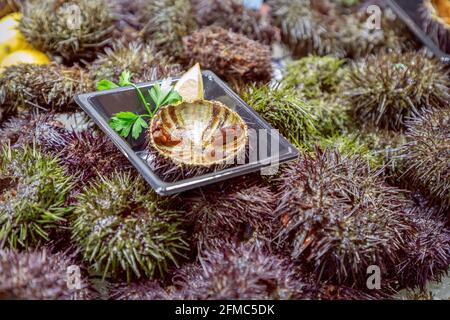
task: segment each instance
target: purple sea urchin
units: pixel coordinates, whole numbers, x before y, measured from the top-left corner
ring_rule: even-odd
[[[419,110],[425,108],[439,108],[445,106],[450,98],[449,93],[450,81],[444,67],[438,60],[428,58],[424,52],[409,52],[405,53],[386,53],[375,56],[370,56],[365,59],[350,66],[348,78],[344,84],[344,91],[352,108],[351,113],[355,120],[366,126],[377,126],[383,128],[399,130],[404,126],[405,119],[412,116]]]
[[[433,204],[439,205],[444,211],[450,209],[450,107],[442,109],[424,113],[420,116],[413,119],[407,124],[406,139],[406,143],[400,150],[399,159],[404,165],[403,174],[407,181],[409,186],[415,189],[419,189],[432,200]]]
[[[148,81],[148,79],[144,79],[145,71],[152,66],[167,65],[167,59],[158,54],[154,46],[137,42],[133,42],[126,44],[117,41],[112,48],[106,48],[104,54],[100,54],[98,58],[93,62],[90,68],[90,73],[95,82],[105,79],[113,81],[118,81],[120,74],[125,70],[126,70],[132,73],[134,81],[139,82]],[[176,67],[176,65],[172,65],[172,67]]]
[[[270,48],[255,41],[251,40],[244,36],[215,26],[203,28],[187,37],[183,38],[184,46],[184,57],[192,64],[198,62],[204,68],[210,69],[227,79],[242,79],[258,81],[270,80],[272,71],[271,60],[271,53]]]
[[[163,53],[169,58],[176,60],[183,54],[183,47],[182,38],[188,35],[197,29],[197,25],[192,10],[190,0],[151,0],[146,2],[142,9],[141,18],[143,25],[141,32],[148,41],[155,45],[157,49]]]
[[[113,2],[106,0],[99,0],[95,1],[87,0],[72,0],[68,1],[52,0],[42,0],[40,1],[27,1],[23,8],[23,17],[21,21],[20,28],[26,39],[37,49],[61,56],[67,61],[93,58],[97,51],[101,50],[108,43],[113,32],[116,18],[116,14]]]
[[[168,292],[164,290],[159,282],[152,280],[147,280],[145,281],[136,282],[128,283],[123,283],[115,285],[110,294],[111,298],[115,300],[167,300],[171,298]]]
[[[273,212],[276,201],[275,195],[271,191],[269,187],[265,185],[255,176],[248,176],[216,184],[205,189],[200,189],[192,191],[182,195],[182,201],[185,206],[187,221],[191,228],[193,239],[197,242],[197,246],[200,252],[205,247],[209,247],[218,239],[242,238],[246,233],[256,231],[263,235],[269,235],[273,216]]]
[[[3,146],[0,155],[0,246],[15,248],[25,248],[37,245],[49,240],[49,231],[56,229],[70,210],[65,204],[66,197],[71,187],[71,181],[55,158],[44,155],[35,147],[28,146],[18,149],[13,149],[9,146]]]
[[[68,272],[70,266],[75,266],[71,258],[62,253],[52,254],[46,249],[40,251],[20,252],[12,250],[0,250],[0,299],[41,300],[61,300],[88,299],[88,292],[86,280],[82,278],[80,280],[80,289],[68,287]]]
[[[78,67],[66,67],[55,64],[46,65],[20,64],[16,66],[7,67],[0,78],[0,105],[7,110],[14,110],[19,107],[24,108],[35,108],[59,112],[76,110],[76,105],[73,99],[76,94],[87,92],[92,90],[93,85],[85,71]]]
[[[366,270],[369,265],[378,265],[384,273],[392,268],[398,252],[404,245],[404,236],[413,230],[410,222],[404,218],[403,211],[408,202],[400,190],[385,185],[378,173],[371,171],[368,162],[357,157],[347,158],[332,150],[321,151],[317,150],[314,155],[305,154],[300,160],[285,168],[280,177],[279,200],[276,212],[281,225],[276,235],[276,241],[293,259],[321,275],[321,279],[332,283],[365,286],[366,280]]]
[[[25,113],[10,119],[0,126],[0,138],[2,142],[8,143],[14,148],[19,148],[26,145],[32,145],[34,142],[45,153],[51,152],[55,153],[61,151],[68,143],[70,135],[61,122],[55,119],[55,116],[51,114],[40,114],[34,115],[30,113]]]
[[[201,300],[210,299],[214,300],[219,299],[287,299],[310,298],[310,285],[305,284],[300,277],[295,266],[283,259],[267,252],[261,246],[249,244],[237,245],[224,243],[217,249],[203,252],[200,264],[188,265],[177,272],[174,278],[174,285],[179,289],[178,293],[182,299],[197,299]]]
[[[81,186],[85,184],[90,180],[100,175],[110,176],[117,171],[125,171],[131,168],[131,165],[124,155],[116,147],[107,136],[100,132],[96,132],[92,130],[86,130],[81,132],[75,132],[71,133],[65,146],[58,155],[61,163],[69,174],[73,175]]]
[[[396,269],[396,277],[402,287],[406,287],[413,288],[418,286],[423,292],[428,281],[439,281],[442,276],[446,274],[450,265],[450,229],[445,226],[446,219],[436,214],[436,210],[416,206],[412,208],[408,216],[414,223],[416,227],[416,231],[406,237],[406,247],[405,254],[401,257]]]
[[[270,16],[262,14],[260,11],[248,9],[245,8],[241,1],[237,0],[194,0],[193,4],[196,15],[196,20],[200,27],[215,25],[234,32],[242,34],[253,40],[269,45],[279,40],[280,35],[278,29],[272,25],[272,20]]]
[[[180,212],[170,209],[170,199],[163,200],[147,187],[145,182],[140,178],[134,178],[127,174],[117,173],[110,178],[100,177],[88,185],[77,198],[77,203],[74,210],[74,218],[71,224],[72,236],[73,240],[81,251],[84,260],[104,276],[109,275],[116,277],[125,275],[129,282],[132,278],[152,277],[165,274],[169,265],[176,264],[188,250],[185,240],[186,235],[181,226],[184,220]]]

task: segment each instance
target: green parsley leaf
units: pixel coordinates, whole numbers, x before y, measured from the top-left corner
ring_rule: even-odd
[[[134,139],[138,139],[143,129],[144,128],[148,128],[148,125],[146,121],[141,117],[139,117],[135,122],[132,129],[132,136]]]
[[[133,84],[131,82],[132,74],[130,71],[126,70],[125,70],[120,74],[119,79],[119,86],[122,87]]]
[[[131,131],[134,124],[141,117],[131,112],[120,112],[111,117],[111,118],[109,123],[111,127],[112,128],[122,136],[122,137],[127,138]]]
[[[167,95],[164,99],[164,100],[161,105],[167,105],[174,104],[182,100],[182,97],[180,96],[178,92],[172,89]]]
[[[104,79],[97,82],[96,87],[98,91],[108,90],[109,89],[118,88],[119,86],[113,82],[109,80]]]

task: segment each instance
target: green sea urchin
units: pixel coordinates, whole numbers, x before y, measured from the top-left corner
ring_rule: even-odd
[[[404,165],[403,174],[408,182],[409,186],[415,189],[419,189],[432,200],[433,203],[440,206],[444,211],[450,209],[450,110],[447,106],[447,108],[430,112],[425,112],[421,116],[411,120],[408,124],[408,128],[406,132],[406,143],[400,150],[399,158]]]
[[[271,222],[273,219],[273,212],[276,201],[275,196],[268,186],[264,185],[257,177],[250,176],[215,184],[207,188],[203,188],[183,194],[181,198],[185,208],[187,221],[190,226],[194,241],[196,241],[199,251],[206,247],[211,247],[211,244],[218,239],[225,239],[245,237],[246,233],[257,231],[259,233],[266,236],[270,234]]]
[[[0,105],[7,110],[14,110],[18,108],[35,108],[60,112],[76,110],[76,105],[73,99],[76,94],[87,92],[92,90],[93,85],[85,71],[78,67],[66,67],[56,64],[44,65],[21,64],[6,68],[0,78]]]
[[[141,19],[144,25],[141,32],[148,41],[155,45],[157,49],[163,53],[169,58],[176,60],[183,54],[183,45],[182,38],[190,34],[198,28],[192,10],[190,0],[151,0],[146,2],[146,5],[142,8]]]
[[[0,160],[0,244],[3,243],[6,247],[17,248],[25,248],[37,245],[49,239],[49,232],[56,229],[70,210],[65,204],[66,197],[71,187],[71,180],[66,174],[55,158],[44,155],[34,146],[25,146],[19,149],[13,149],[9,146],[2,146]]]
[[[365,287],[367,277],[366,270],[369,265],[378,265],[384,274],[394,266],[398,251],[404,246],[403,236],[412,230],[411,224],[403,215],[404,208],[409,203],[400,190],[387,186],[379,175],[371,170],[368,162],[356,157],[351,158],[343,157],[336,150],[316,151],[314,155],[305,154],[300,160],[286,167],[280,177],[279,200],[276,212],[281,225],[276,235],[276,242],[297,262],[319,274],[321,279],[335,284]]]
[[[290,141],[300,148],[304,148],[308,146],[312,136],[316,135],[315,119],[312,113],[312,107],[302,99],[295,89],[285,88],[279,86],[272,88],[268,86],[260,86],[258,87],[250,87],[247,91],[242,93],[243,99],[268,122]]]
[[[68,277],[69,267],[77,267],[69,256],[62,253],[51,254],[47,248],[40,251],[20,252],[12,250],[0,250],[0,299],[39,300],[58,300],[89,299],[89,292],[85,278],[80,278],[79,287],[72,288],[68,286]]]
[[[77,203],[74,210],[74,220],[71,224],[72,238],[80,250],[84,260],[96,270],[104,275],[111,275],[115,277],[125,275],[128,281],[133,278],[152,277],[165,274],[169,265],[176,264],[188,249],[185,240],[186,236],[181,226],[183,219],[180,213],[169,208],[165,202],[171,201],[158,198],[154,192],[149,190],[143,180],[139,178],[132,178],[129,174],[117,173],[110,178],[100,177],[86,187],[77,198]]]
[[[380,167],[383,163],[383,159],[382,155],[371,149],[370,147],[361,135],[354,133],[340,135],[336,135],[329,137],[321,137],[317,144],[323,149],[335,149],[342,155],[349,157],[357,156],[369,162],[372,168]]]
[[[271,53],[270,48],[255,41],[251,40],[244,36],[215,26],[203,28],[187,37],[183,38],[184,46],[184,57],[192,64],[198,62],[204,68],[210,69],[227,79],[242,79],[258,81],[270,80],[272,71],[271,60]]]
[[[364,126],[377,126],[383,128],[399,130],[404,126],[405,119],[414,115],[418,110],[429,107],[441,108],[450,100],[449,91],[450,81],[444,67],[438,60],[428,58],[424,52],[407,52],[405,53],[386,53],[375,56],[370,56],[366,59],[353,64],[349,70],[349,76],[344,85],[344,91],[352,108],[351,113],[355,120],[359,122]]]
[[[272,20],[269,15],[265,15],[256,10],[246,9],[240,0],[193,0],[193,6],[195,11],[197,23],[202,27],[215,25],[234,32],[242,34],[253,40],[269,45],[279,40],[280,36],[278,29],[272,25]]]
[[[109,41],[113,32],[116,18],[116,14],[114,6],[111,1],[105,0],[72,0],[68,1],[52,0],[43,0],[39,1],[27,1],[23,8],[23,17],[21,21],[20,28],[26,39],[37,49],[61,56],[67,61],[71,61],[83,59],[90,59],[95,57],[96,52],[102,49]]]
[[[344,60],[329,56],[322,57],[314,56],[310,56],[288,63],[282,82],[283,86],[294,87],[306,97],[311,99],[321,97],[325,93],[335,93],[339,84],[342,80],[343,76],[341,67],[346,62]]]
[[[238,245],[225,243],[217,249],[206,251],[202,253],[200,264],[188,265],[177,272],[174,278],[174,284],[177,288],[181,299],[199,300],[214,299],[288,299],[309,298],[310,285],[305,284],[299,275],[295,266],[280,257],[270,254],[260,246],[252,244],[244,244]]]

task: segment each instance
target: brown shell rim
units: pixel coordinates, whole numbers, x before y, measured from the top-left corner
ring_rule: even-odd
[[[243,152],[245,153],[246,148],[245,147],[247,143],[248,139],[248,128],[247,124],[237,112],[233,110],[223,103],[219,101],[215,100],[195,100],[193,101],[183,101],[179,103],[160,107],[154,117],[152,117],[148,130],[150,139],[150,143],[151,147],[157,151],[159,155],[171,161],[176,165],[180,165],[203,167],[209,167],[222,164],[228,160],[239,156]],[[182,162],[176,160],[166,154],[161,152],[154,142],[151,132],[154,122],[155,117],[162,109],[167,108],[171,106],[176,106],[183,103],[197,103],[195,102],[210,103],[218,103],[222,107],[229,110],[232,113],[236,115],[238,119],[241,119],[243,126],[244,124],[245,143],[243,143],[241,148],[236,153],[223,158],[218,161],[206,163]]]

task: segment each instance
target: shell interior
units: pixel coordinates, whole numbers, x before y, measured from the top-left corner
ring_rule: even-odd
[[[188,165],[207,166],[223,163],[229,160],[231,161],[244,152],[247,141],[248,129],[246,123],[237,113],[218,101],[200,100],[202,101],[186,102],[162,107],[152,119],[149,130],[150,144],[162,155],[169,158],[176,163]]]

